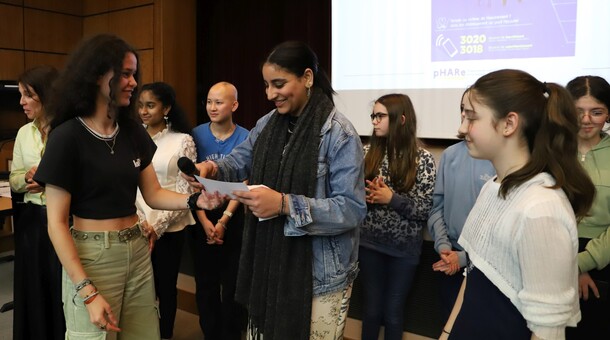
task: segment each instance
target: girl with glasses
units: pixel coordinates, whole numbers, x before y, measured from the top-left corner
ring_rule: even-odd
[[[588,214],[578,223],[579,251],[578,257],[580,306],[582,318],[576,329],[568,329],[567,333],[568,339],[583,339],[596,338],[598,334],[609,334],[610,326],[605,315],[610,311],[610,304],[607,299],[606,292],[610,278],[610,234],[608,230],[610,222],[610,136],[602,130],[609,119],[608,110],[610,106],[610,85],[605,79],[595,76],[580,76],[569,82],[567,88],[573,97],[579,119],[580,127],[577,138],[578,144],[578,159],[585,169],[596,187],[596,196],[592,207]]]
[[[403,94],[387,94],[376,100],[371,114],[373,129],[370,144],[364,147],[365,155],[364,163],[366,186],[367,215],[360,229],[360,241],[359,258],[364,300],[362,340],[378,339],[380,325],[385,325],[384,340],[402,339],[405,301],[411,286],[419,260],[422,244],[422,229],[426,224],[431,207],[436,173],[435,164],[431,153],[421,147],[416,135],[417,128],[415,112],[409,97]]]

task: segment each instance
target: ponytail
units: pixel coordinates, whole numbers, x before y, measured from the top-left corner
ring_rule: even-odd
[[[595,188],[587,173],[578,161],[577,154],[578,150],[577,135],[579,128],[576,110],[571,96],[566,89],[557,84],[551,83],[545,85],[548,92],[548,97],[541,123],[535,139],[530,161],[526,167],[550,173],[556,180],[555,188],[562,188],[569,200],[576,216],[580,218],[586,216],[593,202],[595,192]]]
[[[551,188],[561,188],[566,194],[577,217],[582,218],[588,213],[595,195],[595,188],[588,175],[577,159],[577,135],[579,128],[576,110],[571,96],[566,89],[556,83],[542,83],[528,73],[518,70],[500,70],[488,74],[478,79],[472,88],[479,101],[492,108],[497,119],[502,119],[511,111],[519,114],[521,125],[521,132],[527,143],[531,156],[526,165],[504,178],[500,188],[500,195],[505,198],[511,190],[542,172],[549,172],[557,183]]]

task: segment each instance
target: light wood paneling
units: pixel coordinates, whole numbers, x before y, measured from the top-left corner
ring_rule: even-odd
[[[16,79],[24,70],[24,52],[22,51],[4,50],[0,49],[0,79],[12,80]]]
[[[192,123],[196,122],[196,37],[195,32],[196,0],[0,0],[0,78],[15,79],[27,67],[42,64],[50,64],[62,70],[69,54],[82,39],[100,33],[115,33],[137,49],[140,56],[141,84],[156,81],[165,81],[173,85],[178,95],[178,99],[187,112]],[[12,5],[2,4],[8,2]]]
[[[196,92],[196,34],[195,30],[196,20],[196,1],[192,0],[175,1],[165,0],[155,0],[155,7],[155,44],[155,80],[161,79],[174,87],[177,94],[177,100],[185,110],[191,124],[195,124],[197,103]]]
[[[144,85],[142,84],[150,83],[154,81],[153,71],[154,65],[153,50],[144,50],[138,51],[139,59],[139,66],[141,77],[139,86]]]
[[[64,67],[68,57],[68,55],[60,54],[56,54],[33,52],[25,52],[25,69],[40,65],[50,65],[55,67],[61,71]]]
[[[29,9],[25,9],[24,29],[25,39],[25,50],[63,53],[67,53],[71,51],[81,39],[82,35],[82,18],[74,16],[54,13],[44,11]]]
[[[105,32],[109,32],[109,15],[105,14],[96,15],[83,18],[83,37],[87,38],[99,33]]]
[[[81,16],[83,11],[83,0],[24,0],[24,5],[27,7],[52,11],[80,16]]]
[[[148,49],[153,48],[153,5],[141,7],[109,13],[109,31],[120,36],[137,49]]]
[[[23,8],[9,5],[0,4],[0,48],[4,48],[23,49]]]

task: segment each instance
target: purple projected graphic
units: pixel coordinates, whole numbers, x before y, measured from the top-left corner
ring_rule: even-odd
[[[577,0],[467,0],[463,1],[449,0],[432,0],[432,14],[431,57],[432,61],[475,60],[574,56],[575,51],[576,18]]]

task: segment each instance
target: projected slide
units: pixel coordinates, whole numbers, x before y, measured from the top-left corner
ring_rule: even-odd
[[[332,59],[331,76],[333,87],[339,93],[335,101],[339,109],[346,114],[361,135],[370,134],[372,130],[369,116],[373,100],[383,94],[398,92],[409,95],[416,108],[419,136],[429,138],[455,138],[459,117],[458,107],[462,91],[483,75],[495,70],[509,68],[524,70],[542,81],[564,84],[578,75],[597,75],[610,80],[610,0],[423,0],[419,1],[399,0],[332,0]]]
[[[431,56],[433,61],[498,59],[575,56],[576,19],[577,0],[479,0],[466,2],[446,0],[432,0],[432,33]]]

